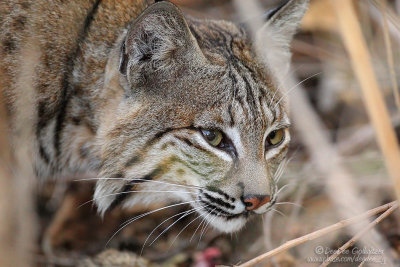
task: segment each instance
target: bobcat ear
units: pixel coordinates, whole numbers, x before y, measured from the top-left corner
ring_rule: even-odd
[[[126,75],[132,86],[145,81],[147,76],[151,73],[164,73],[172,67],[191,62],[202,60],[204,57],[198,45],[196,40],[191,33],[182,13],[174,4],[166,1],[162,1],[154,4],[145,10],[129,27],[125,39],[121,45],[120,62],[119,70],[122,75]]]
[[[288,70],[291,56],[290,49],[290,45],[294,35],[308,6],[308,0],[290,0],[268,13],[266,17],[267,21],[257,33],[256,38],[256,49],[262,55],[267,64],[281,74]]]

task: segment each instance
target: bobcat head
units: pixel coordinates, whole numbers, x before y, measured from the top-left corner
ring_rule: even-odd
[[[118,46],[119,59],[114,69],[110,70],[117,79],[122,92],[115,102],[115,111],[105,115],[98,140],[101,147],[101,177],[95,190],[95,200],[101,214],[118,204],[128,207],[139,203],[149,203],[170,200],[190,204],[193,208],[187,214],[196,212],[214,227],[227,233],[240,229],[252,214],[262,214],[271,209],[277,198],[277,173],[289,146],[289,118],[280,94],[276,75],[285,75],[284,70],[274,69],[277,64],[284,66],[290,61],[289,44],[307,7],[307,0],[291,0],[270,14],[269,18],[258,34],[267,36],[266,43],[253,44],[254,37],[249,34],[244,26],[225,21],[199,20],[185,17],[176,6],[168,2],[155,3],[144,11],[126,30]],[[265,48],[274,48],[264,57],[258,57],[254,51]]]

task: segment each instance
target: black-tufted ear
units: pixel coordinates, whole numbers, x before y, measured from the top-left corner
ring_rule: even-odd
[[[130,25],[125,38],[121,46],[121,54],[119,70],[122,75],[126,75],[132,87],[145,81],[149,74],[158,73],[162,74],[175,66],[203,61],[204,57],[195,39],[190,32],[189,28],[181,11],[173,4],[167,1],[162,1],[152,5],[148,8]]]
[[[272,10],[266,14],[267,21],[257,33],[256,42],[257,49],[264,57],[267,63],[271,68],[275,68],[280,74],[287,71],[289,65],[291,53],[290,52],[290,44],[301,20],[308,6],[308,0],[289,0],[277,8]]]

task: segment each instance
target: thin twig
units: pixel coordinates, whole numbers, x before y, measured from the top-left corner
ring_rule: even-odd
[[[291,240],[276,248],[253,259],[242,264],[236,267],[247,267],[252,266],[262,261],[282,252],[311,240],[318,238],[334,231],[355,223],[359,222],[365,219],[382,212],[387,210],[392,207],[397,206],[397,200],[370,210],[362,214],[339,222],[324,228],[298,238]]]
[[[398,208],[398,204],[396,202],[394,205],[387,210],[377,218],[366,226],[366,227],[359,232],[352,238],[338,249],[335,253],[329,256],[326,261],[325,261],[319,266],[321,267],[325,267],[331,263],[333,261],[344,251],[357,242],[362,235],[363,235],[379,223],[388,216],[396,209]]]

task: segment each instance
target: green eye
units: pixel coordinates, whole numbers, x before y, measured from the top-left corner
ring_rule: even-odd
[[[267,138],[267,142],[266,146],[276,146],[280,144],[284,139],[284,130],[282,129],[278,129],[280,130],[275,130],[270,133]]]
[[[220,145],[223,139],[223,135],[220,131],[216,130],[201,130],[202,133],[204,137],[209,143],[210,144],[215,147]]]

